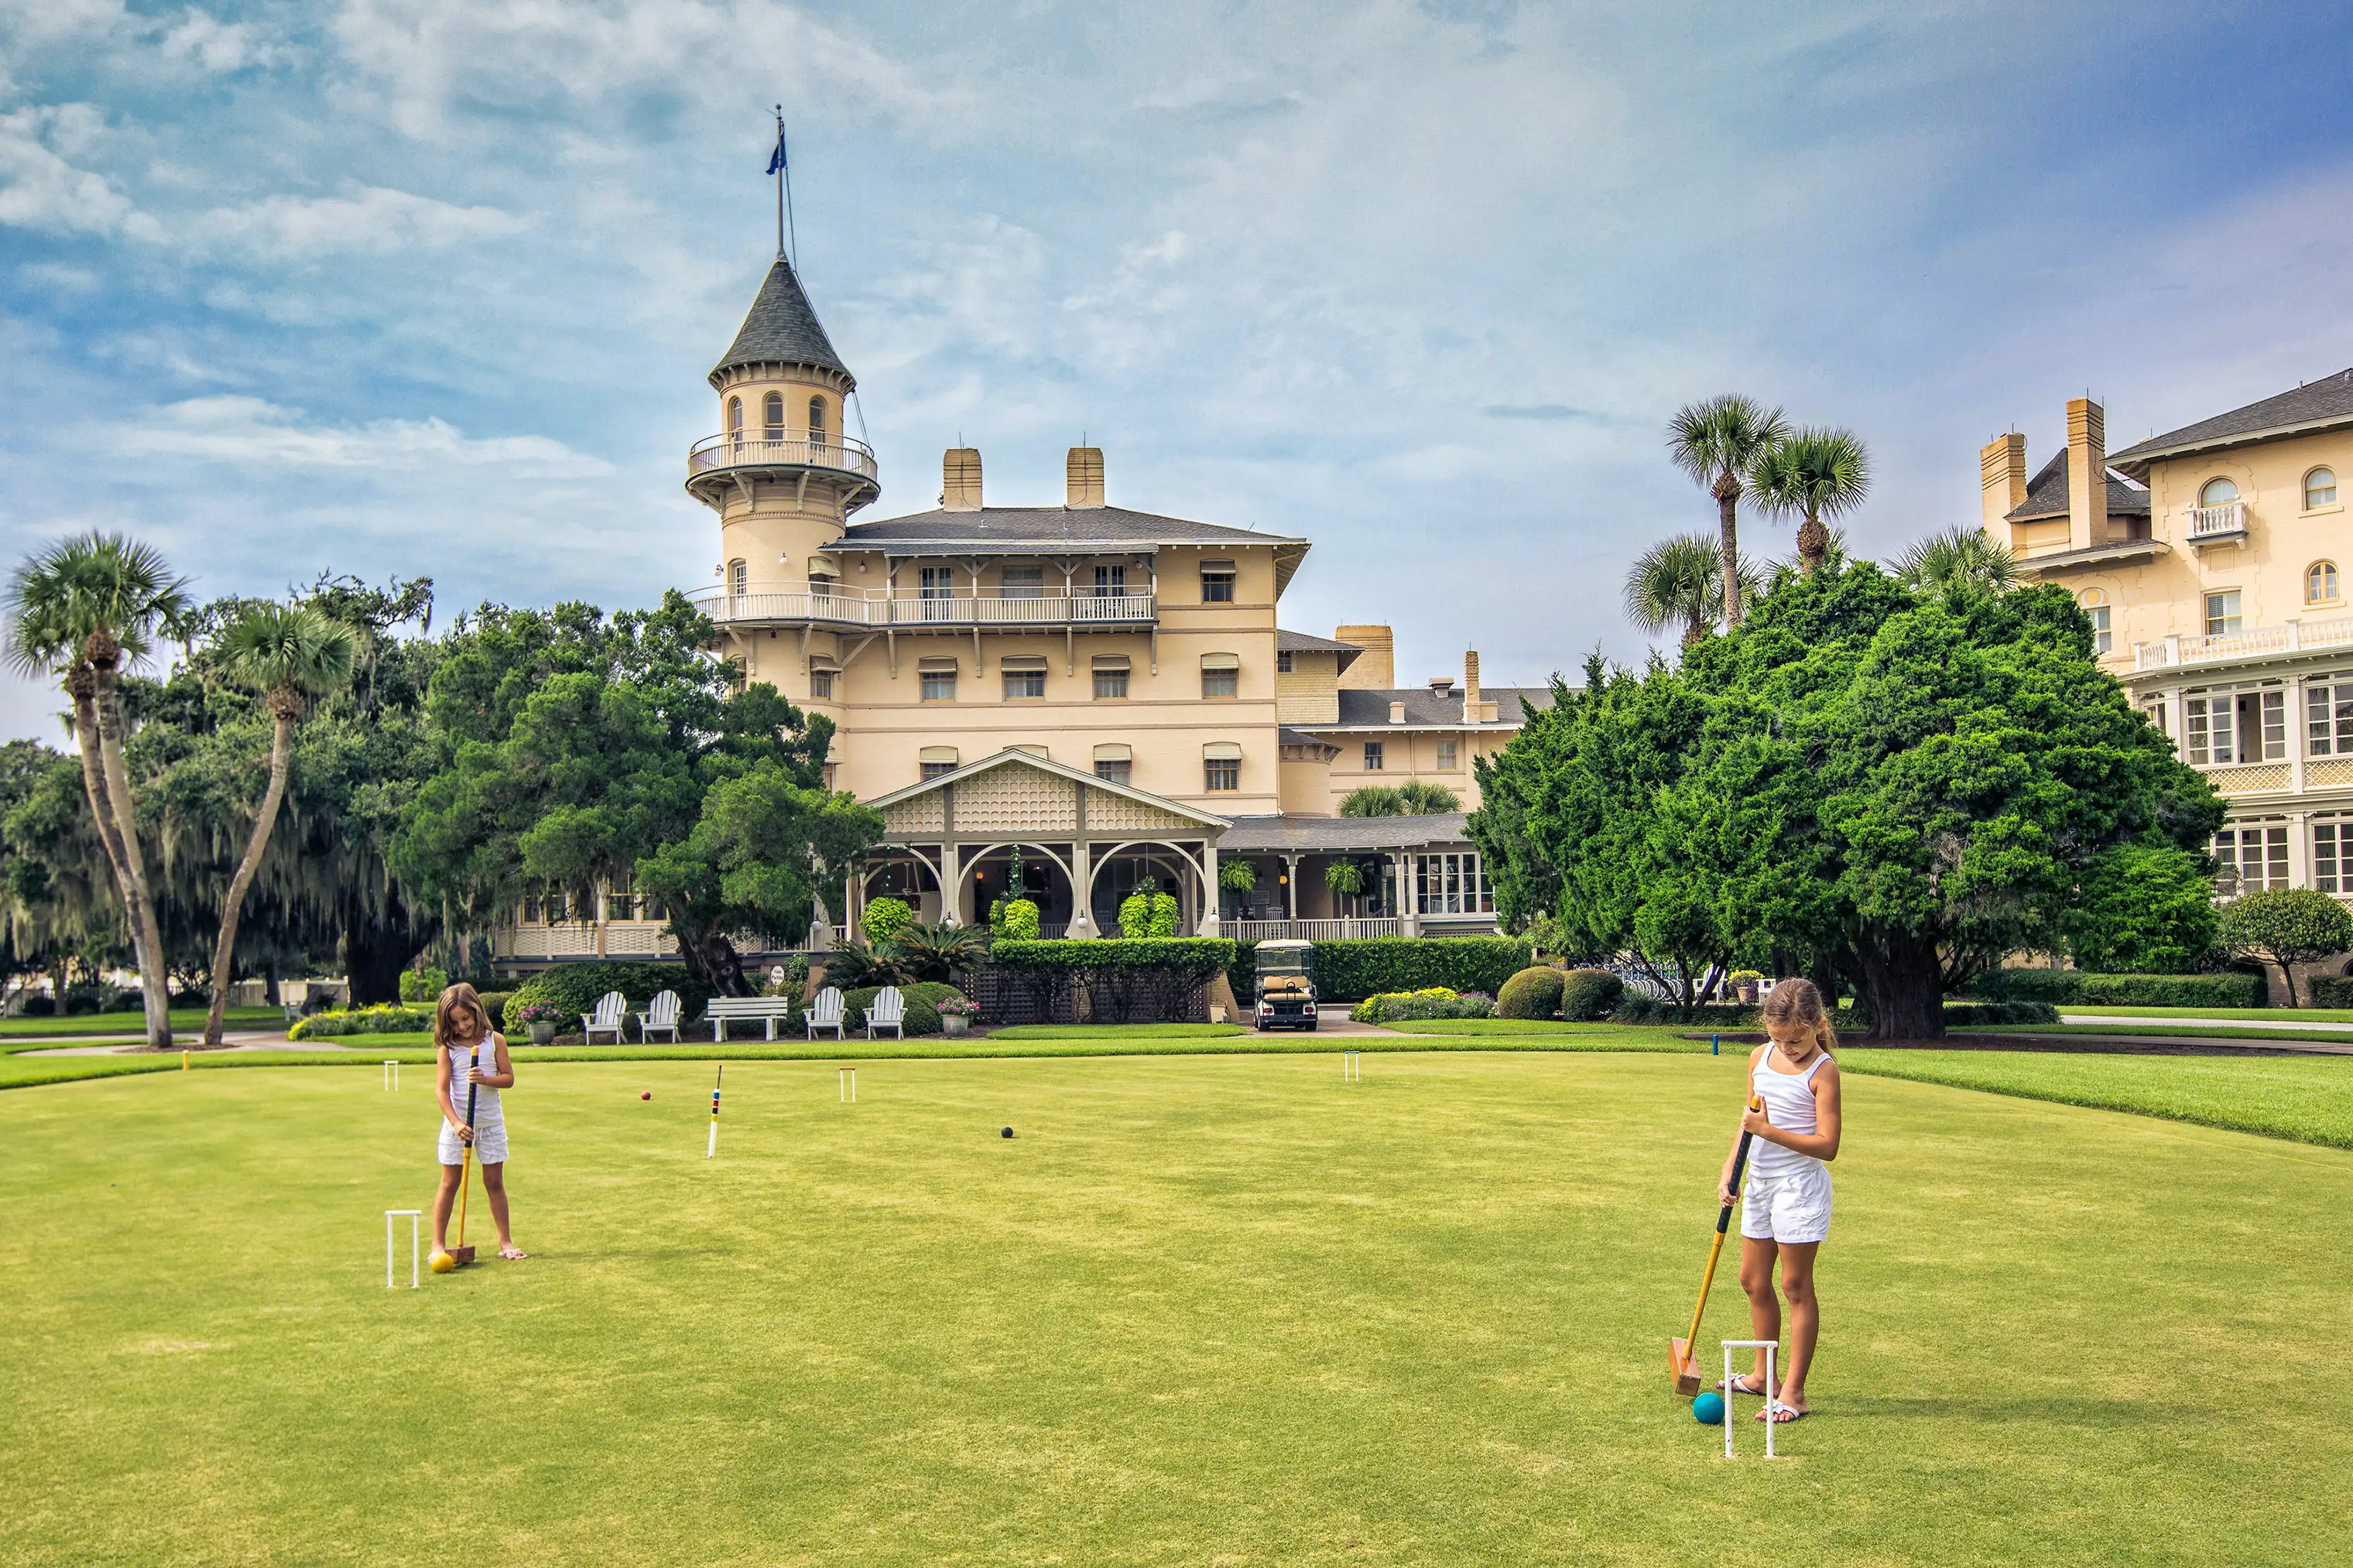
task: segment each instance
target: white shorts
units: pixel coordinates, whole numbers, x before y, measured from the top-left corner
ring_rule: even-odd
[[[1832,1190],[1827,1166],[1812,1160],[1801,1167],[1773,1175],[1763,1175],[1752,1169],[1747,1175],[1739,1226],[1744,1238],[1770,1240],[1791,1244],[1819,1243],[1826,1239],[1832,1208]]]
[[[507,1138],[502,1120],[498,1121],[479,1121],[476,1127],[475,1160],[481,1164],[503,1163],[508,1158]],[[446,1166],[461,1166],[465,1162],[465,1145],[446,1120],[441,1124],[438,1150],[439,1163]]]

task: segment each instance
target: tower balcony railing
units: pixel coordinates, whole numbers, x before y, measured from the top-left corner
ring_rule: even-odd
[[[1060,629],[1148,628],[1156,621],[1156,595],[1145,591],[1004,596],[991,593],[856,589],[812,581],[808,583],[750,584],[739,591],[723,585],[699,590],[688,596],[701,612],[716,623],[813,622],[881,629],[941,630],[977,627]]]
[[[839,470],[874,480],[880,473],[872,450],[856,438],[759,437],[724,432],[696,441],[689,452],[689,479],[738,468],[813,468]]]

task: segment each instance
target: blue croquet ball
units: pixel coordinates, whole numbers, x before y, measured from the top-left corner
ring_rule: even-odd
[[[1011,1139],[1015,1136],[1014,1130],[1008,1125],[1001,1130],[1001,1138]]]
[[[1722,1395],[1713,1390],[1700,1393],[1694,1400],[1693,1414],[1694,1419],[1704,1425],[1719,1425],[1724,1418],[1725,1409]]]

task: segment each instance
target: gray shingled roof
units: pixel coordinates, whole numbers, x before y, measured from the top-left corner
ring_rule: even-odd
[[[849,374],[849,370],[835,351],[787,261],[780,255],[772,266],[731,347],[710,374],[713,386],[721,384],[725,370],[746,364],[775,363],[805,364]]]
[[[1460,812],[1407,816],[1366,817],[1313,817],[1295,816],[1237,816],[1218,845],[1221,858],[1251,853],[1345,853],[1466,845],[1465,814]]]
[[[2286,392],[2154,437],[2111,456],[2110,462],[2141,464],[2176,451],[2239,444],[2295,426],[2353,421],[2353,367]]]
[[[2030,481],[2026,501],[2007,514],[2006,521],[2020,521],[2069,515],[2070,493],[2065,448],[2060,449]],[[2107,479],[2109,514],[2149,515],[2151,509],[2148,492],[2111,476]]]
[[[1460,689],[1443,697],[1424,687],[1395,689],[1342,689],[1338,691],[1339,717],[1336,725],[1310,724],[1300,727],[1322,733],[1336,729],[1386,730],[1417,728],[1463,729],[1463,696]],[[1522,724],[1528,709],[1550,706],[1549,688],[1482,687],[1482,699],[1495,701],[1497,717],[1488,726],[1499,728]],[[1405,703],[1405,723],[1393,725],[1388,715],[1392,701]]]
[[[845,529],[840,544],[846,548],[931,544],[977,549],[983,552],[1100,546],[1120,549],[1155,544],[1306,544],[1303,540],[1104,506],[1101,507],[996,507],[960,510],[940,510],[851,524]]]
[[[1336,743],[1303,730],[1287,726],[1278,726],[1278,741],[1280,745],[1317,746],[1337,751]]]
[[[1365,650],[1357,645],[1284,629],[1278,629],[1276,645],[1278,653],[1299,652],[1332,652],[1337,654],[1336,669],[1345,671]]]

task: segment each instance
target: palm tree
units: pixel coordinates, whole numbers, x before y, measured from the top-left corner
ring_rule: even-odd
[[[1841,515],[1860,504],[1869,491],[1870,477],[1867,453],[1860,440],[1846,429],[1807,428],[1789,436],[1760,461],[1751,478],[1767,510],[1778,515],[1802,517],[1796,542],[1801,568],[1808,576],[1819,570],[1828,558],[1831,534],[1822,519]]]
[[[1912,544],[1893,564],[1897,578],[1916,592],[1932,593],[1949,597],[1998,595],[2010,590],[2017,582],[2017,567],[2010,550],[1978,528],[1957,525]]]
[[[140,973],[149,1049],[170,1047],[168,963],[139,844],[132,795],[123,759],[124,730],[117,680],[125,660],[136,664],[146,657],[156,635],[185,621],[191,610],[183,579],[173,574],[160,553],[124,536],[93,531],[39,550],[18,564],[0,597],[0,616],[6,617],[5,657],[20,672],[58,678],[73,701],[75,732],[91,810],[121,895]]]
[[[279,814],[290,770],[293,726],[310,699],[339,689],[350,681],[353,669],[356,640],[351,629],[308,606],[262,604],[248,606],[224,628],[216,646],[222,673],[228,680],[261,693],[274,721],[269,782],[248,842],[225,900],[211,972],[211,997],[203,1039],[206,1047],[220,1046],[242,902],[254,878]]]
[[[1646,632],[1657,634],[1679,624],[1685,628],[1682,645],[1687,649],[1704,637],[1725,606],[1720,543],[1701,533],[1672,535],[1646,551],[1629,570],[1625,584],[1625,605],[1630,617]],[[1756,565],[1745,561],[1737,564],[1736,594],[1755,598],[1763,587]]]
[[[1411,781],[1398,787],[1398,793],[1405,807],[1403,815],[1413,816],[1451,813],[1461,810],[1461,800],[1453,790],[1446,786],[1421,781]]]
[[[1745,577],[1742,572],[1736,537],[1736,511],[1744,480],[1789,434],[1780,408],[1768,409],[1742,395],[1729,394],[1683,407],[1670,422],[1670,454],[1676,466],[1711,491],[1719,507],[1722,613],[1727,628],[1736,627],[1743,618]]]

